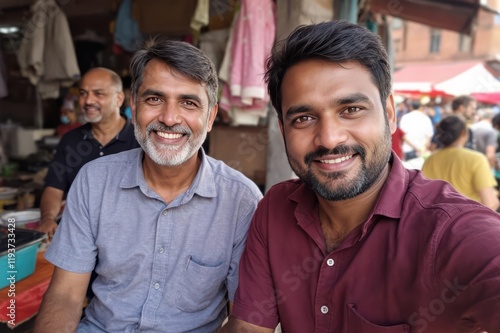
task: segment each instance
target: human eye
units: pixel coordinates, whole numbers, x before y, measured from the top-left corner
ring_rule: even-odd
[[[355,114],[362,110],[362,108],[360,107],[354,107],[353,106],[345,108],[343,112],[342,113],[346,114],[351,115]]]
[[[86,91],[82,90],[80,90],[79,93],[80,96],[83,97],[87,95]]]
[[[191,110],[196,109],[198,108],[198,104],[196,102],[189,100],[185,100],[184,102],[183,100],[181,104],[185,106],[186,108]]]
[[[152,105],[157,105],[161,104],[161,99],[159,97],[153,96],[151,96],[145,99],[145,100],[147,104]]]
[[[301,123],[305,123],[312,120],[313,118],[311,116],[303,115],[302,116],[296,117],[293,121],[293,123],[299,124]]]

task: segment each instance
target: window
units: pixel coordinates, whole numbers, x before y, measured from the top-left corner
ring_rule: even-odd
[[[393,17],[392,20],[391,24],[393,29],[398,30],[396,29],[401,29],[403,25],[403,20],[399,18]]]
[[[440,52],[441,36],[441,30],[437,29],[431,29],[430,48],[430,53],[438,53]]]
[[[458,46],[459,52],[467,52],[467,53],[471,51],[471,43],[472,39],[470,35],[460,34],[459,37],[459,44]]]

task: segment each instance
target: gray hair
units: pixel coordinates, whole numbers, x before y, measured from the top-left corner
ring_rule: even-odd
[[[131,88],[134,100],[136,99],[139,88],[143,81],[143,77],[144,69],[149,61],[153,59],[158,59],[174,69],[186,77],[204,85],[208,96],[209,110],[217,103],[218,87],[218,79],[214,64],[202,51],[188,43],[179,41],[174,41],[163,38],[154,38],[145,43],[145,46],[134,54],[131,60],[130,67],[132,82]]]

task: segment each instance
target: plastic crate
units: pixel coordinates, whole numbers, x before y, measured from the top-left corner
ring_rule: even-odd
[[[8,234],[9,232],[7,227],[0,227],[0,290],[10,285],[11,281],[10,278],[13,274],[16,283],[29,276],[34,272],[36,266],[37,252],[39,246],[42,240],[46,237],[44,233],[28,230],[16,229],[15,232],[16,237],[15,248],[15,261],[11,260],[10,264],[15,264],[14,268],[9,268],[8,249]]]

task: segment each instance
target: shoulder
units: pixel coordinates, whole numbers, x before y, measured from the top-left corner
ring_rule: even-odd
[[[267,193],[268,193],[273,196],[277,195],[282,196],[280,195],[286,194],[290,195],[296,191],[300,188],[304,186],[304,184],[300,179],[296,178],[295,179],[291,179],[280,182],[272,186]]]
[[[128,168],[131,163],[137,161],[141,154],[142,150],[141,148],[133,148],[135,149],[128,150],[113,154],[101,157],[93,160],[85,164],[82,168],[82,172],[87,172],[99,170],[111,170],[115,173],[119,174],[119,171],[124,168]],[[120,173],[120,177],[124,176]]]
[[[264,197],[261,203],[262,209],[264,206],[271,207],[272,210],[278,207],[280,208],[275,210],[278,211],[282,214],[290,209],[294,209],[298,203],[308,204],[311,200],[315,200],[315,194],[299,179],[292,179],[283,181],[276,184],[269,188]]]
[[[461,159],[465,163],[471,163],[475,164],[488,163],[486,157],[483,153],[466,148],[459,150]]]
[[[86,133],[90,133],[90,126],[89,124],[86,124],[79,126],[70,130],[64,134],[61,138],[59,142],[59,145],[63,145],[72,143],[84,140]]]
[[[262,193],[256,184],[242,173],[235,169],[230,167],[222,161],[218,160],[206,155],[206,162],[210,167],[213,174],[216,185],[222,187],[222,190],[227,189],[233,189],[238,188],[241,190],[246,190],[254,196],[260,198],[262,197]]]
[[[408,170],[410,179],[404,202],[404,207],[402,211],[402,219],[406,216],[411,216],[413,221],[418,220],[420,224],[426,221],[437,224],[446,223],[464,215],[469,216],[472,220],[475,212],[482,212],[500,222],[499,215],[493,212],[479,203],[464,196],[455,190],[449,183],[439,180],[432,180],[425,178],[420,171],[412,170]]]

